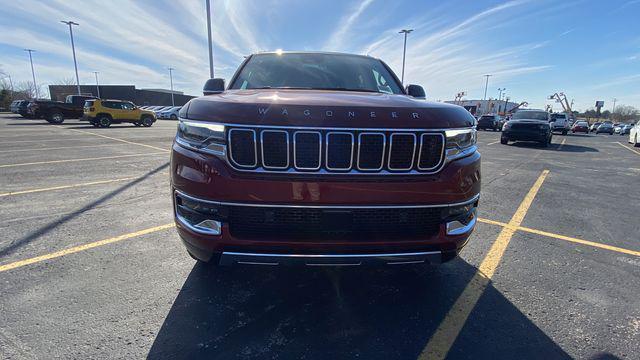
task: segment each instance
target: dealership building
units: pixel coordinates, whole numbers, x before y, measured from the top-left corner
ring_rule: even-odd
[[[99,97],[105,99],[113,99],[130,101],[139,106],[156,105],[172,106],[172,91],[164,89],[136,89],[134,85],[81,85],[80,90],[82,95],[87,95]],[[49,91],[52,100],[64,101],[67,95],[77,95],[77,85],[49,85]],[[176,106],[182,106],[195,96],[190,96],[178,91],[173,91],[173,97]]]
[[[518,103],[502,100],[490,99],[488,100],[471,100],[449,101],[444,101],[447,103],[454,104],[462,106],[466,109],[471,113],[475,115],[481,115],[491,113],[502,113],[506,111],[509,111],[519,105]]]

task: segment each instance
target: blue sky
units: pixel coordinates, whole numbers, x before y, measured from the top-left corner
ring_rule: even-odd
[[[430,100],[451,100],[458,91],[467,91],[467,99],[482,98],[484,90],[484,74],[491,73],[488,96],[498,97],[497,87],[505,87],[512,100],[527,101],[534,107],[544,107],[548,94],[563,90],[579,110],[593,107],[595,100],[605,100],[605,108],[610,108],[614,97],[621,103],[640,107],[640,0],[598,1],[579,0],[483,1],[442,1],[332,0],[308,1],[282,0],[211,0],[213,4],[214,36],[214,62],[217,76],[229,79],[245,55],[263,50],[326,50],[366,54],[382,58],[400,75],[402,56],[402,36],[396,32],[403,28],[415,29],[409,36],[405,82],[424,85]],[[0,69],[10,74],[15,82],[31,80],[26,47],[36,49],[34,61],[38,83],[47,84],[74,77],[68,29],[60,20],[73,20],[81,24],[74,31],[81,83],[94,84],[93,71],[100,71],[100,82],[106,84],[134,84],[140,88],[169,87],[167,66],[175,67],[174,87],[197,96],[208,75],[208,65],[204,0],[182,1],[73,1],[69,0],[21,1],[0,0]]]

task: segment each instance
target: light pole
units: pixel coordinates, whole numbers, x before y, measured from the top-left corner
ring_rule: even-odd
[[[98,78],[98,73],[100,72],[96,71],[93,71],[93,72],[95,76],[96,83],[97,97],[100,98],[100,94]]]
[[[175,106],[174,99],[173,85],[172,76],[172,71],[175,70],[174,68],[170,67],[168,68],[170,76],[170,80],[171,94],[172,106]]]
[[[487,100],[486,99],[488,84],[489,77],[493,75],[490,74],[484,74],[486,75],[482,75],[486,78],[485,87],[484,95],[483,100]]]
[[[35,98],[37,99],[39,95],[38,92],[38,87],[36,81],[35,73],[32,58],[32,53],[36,51],[32,49],[24,49],[25,52],[26,50],[29,54],[30,63],[32,72],[33,82],[35,93]]]
[[[207,23],[208,39],[209,60],[210,72],[210,78],[214,78],[213,57],[212,33],[211,26],[210,2],[210,0],[206,0]]]
[[[404,38],[403,57],[402,70],[401,81],[404,87],[404,81],[405,65],[406,51],[407,35],[413,31],[413,29],[404,29],[398,32],[402,34],[404,34]]]
[[[79,81],[77,62],[76,58],[74,41],[72,27],[73,25],[78,26],[79,24],[72,21],[61,21],[62,23],[67,24],[69,28],[71,41],[73,57],[75,70],[76,79],[77,85],[77,90],[79,96],[81,92]]]
[[[499,91],[499,95],[498,100],[502,100],[502,92],[506,90],[506,88],[498,88],[497,90]]]

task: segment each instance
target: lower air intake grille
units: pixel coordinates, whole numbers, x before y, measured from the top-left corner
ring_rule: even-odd
[[[333,209],[266,207],[241,207],[231,206],[229,213],[229,224],[231,236],[242,238],[276,238],[283,239],[287,238],[302,239],[339,239],[360,240],[383,239],[389,240],[416,237],[426,237],[434,235],[439,231],[440,217],[440,209],[434,208],[395,208],[373,209]]]

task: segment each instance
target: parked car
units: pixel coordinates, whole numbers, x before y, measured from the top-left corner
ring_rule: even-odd
[[[630,129],[629,136],[629,143],[633,143],[632,144],[637,147],[640,147],[640,120]]]
[[[589,124],[585,121],[576,121],[573,125],[571,129],[572,133],[581,132],[585,133],[589,133]]]
[[[31,101],[28,106],[28,112],[31,117],[36,118],[43,118],[52,124],[61,124],[67,118],[80,118],[83,114],[83,106],[86,100],[92,99],[96,99],[96,97],[79,95],[70,95],[66,97],[65,102],[40,99],[38,100]]]
[[[634,127],[634,124],[626,124],[621,128],[620,135],[623,135],[630,134],[630,130]]]
[[[111,100],[96,99],[86,101],[84,105],[84,114],[81,120],[90,122],[95,127],[100,127],[104,128],[108,127],[113,123],[132,123],[136,126],[150,127],[156,120],[154,113],[150,111],[140,109],[130,102],[119,100]]]
[[[603,123],[600,122],[595,122],[595,123],[591,125],[590,130],[590,132],[596,132],[597,128]]]
[[[246,264],[267,265],[340,265],[441,263],[455,258],[469,238],[477,221],[476,212],[480,190],[480,155],[477,150],[473,116],[461,106],[426,101],[423,88],[417,85],[404,86],[382,60],[366,56],[332,53],[285,52],[252,54],[244,61],[227,89],[223,79],[209,79],[204,86],[205,96],[189,100],[189,109],[180,120],[171,154],[171,194],[177,230],[189,254],[198,261],[216,265]]]
[[[163,119],[168,119],[177,120],[178,118],[178,114],[180,110],[183,107],[179,106],[173,106],[175,107],[170,107],[169,109],[161,111],[159,114],[158,118]]]
[[[16,100],[11,103],[10,107],[10,111],[13,113],[18,114],[24,117],[28,117],[28,114],[27,107],[30,101],[26,100]]]
[[[550,120],[552,132],[559,132],[563,135],[567,134],[570,128],[570,122],[568,117],[566,113],[550,113]]]
[[[489,115],[484,115],[479,118],[477,122],[477,129],[485,129],[485,130],[489,129],[495,131],[501,131],[504,122],[501,116],[496,114],[487,114]]]
[[[603,133],[607,133],[611,135],[615,134],[614,133],[614,131],[613,124],[610,122],[603,122],[596,130],[596,134]]]
[[[546,110],[526,109],[520,109],[512,117],[510,121],[506,122],[503,128],[501,138],[501,144],[508,144],[509,141],[535,141],[546,147],[552,142],[552,135],[550,119],[550,115]]]
[[[169,106],[162,106],[158,108],[153,110],[151,110],[155,113],[156,117],[157,118],[160,113],[172,107]]]

